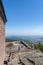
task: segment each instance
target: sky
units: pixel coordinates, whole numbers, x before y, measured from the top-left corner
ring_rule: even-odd
[[[7,19],[6,28],[6,36],[9,35],[43,35],[43,0],[2,0],[3,2],[4,7]]]

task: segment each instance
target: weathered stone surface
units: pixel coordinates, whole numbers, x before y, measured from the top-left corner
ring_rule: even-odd
[[[20,64],[23,65],[43,65],[43,53],[41,51],[37,50],[36,50],[29,48],[27,52],[27,47],[23,46],[25,45],[17,41],[15,42],[16,41],[12,42],[13,45],[14,43],[15,48],[16,47],[14,51],[15,51],[17,47],[15,46],[19,46],[20,48],[19,47],[19,52],[18,52],[14,54],[18,56],[14,56],[14,59],[10,58],[14,61],[13,62],[11,61],[13,64],[13,65],[17,64],[15,65],[19,65],[18,62],[18,60]],[[7,44],[11,43],[11,42],[7,42]],[[14,47],[13,48],[14,50]],[[23,50],[23,51],[22,52],[22,50]],[[17,58],[18,57],[20,58]]]
[[[2,0],[0,0],[0,65],[3,65],[3,63],[5,55],[5,26],[6,18],[3,5]]]
[[[0,65],[4,65],[3,64],[5,53],[5,25],[1,17],[0,18]]]

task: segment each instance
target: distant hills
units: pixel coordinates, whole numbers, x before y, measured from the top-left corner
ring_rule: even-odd
[[[39,43],[39,42],[43,43],[43,36],[7,36],[6,38],[6,42],[8,42],[18,40],[23,40],[28,43]]]

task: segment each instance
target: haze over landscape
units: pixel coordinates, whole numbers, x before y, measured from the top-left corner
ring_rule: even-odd
[[[6,36],[18,35],[22,36],[20,35],[25,35],[23,36],[28,35],[43,35],[43,0],[12,0],[14,1],[10,0],[3,0],[3,2],[5,10],[7,16],[7,20],[6,31]]]

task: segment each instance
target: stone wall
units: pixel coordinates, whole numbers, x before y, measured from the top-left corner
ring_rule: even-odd
[[[0,15],[0,65],[3,65],[3,63],[5,55],[5,25]]]

